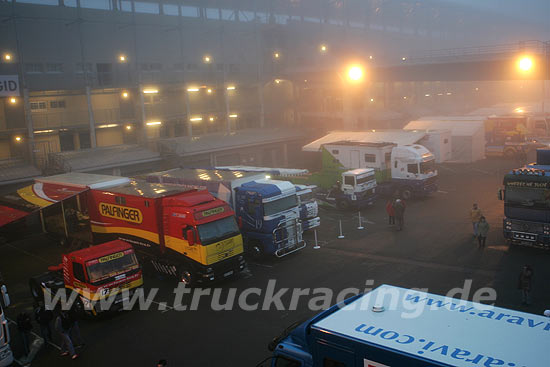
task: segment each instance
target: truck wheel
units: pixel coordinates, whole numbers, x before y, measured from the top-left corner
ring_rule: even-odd
[[[350,207],[350,205],[348,201],[346,200],[340,200],[342,201],[337,201],[337,208],[344,211],[349,209]]]
[[[412,191],[408,186],[401,191],[401,197],[406,200],[409,200],[412,196]]]
[[[31,293],[33,300],[37,303],[43,303],[44,301],[44,292],[39,284],[34,280],[30,280],[29,284]]]
[[[184,284],[189,287],[194,285],[195,281],[195,276],[194,276],[192,271],[191,271],[185,266],[180,266],[178,270],[178,281]]]

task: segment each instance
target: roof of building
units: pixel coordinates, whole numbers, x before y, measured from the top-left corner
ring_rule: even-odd
[[[302,148],[303,151],[316,152],[321,150],[322,145],[328,144],[332,144],[336,142],[347,142],[370,143],[394,143],[400,145],[412,144],[416,143],[426,135],[426,131],[415,131],[393,130],[354,131],[333,131],[323,137],[312,142],[306,145]]]
[[[38,176],[42,173],[35,166],[29,165],[22,161],[16,160],[9,160],[5,161],[0,161],[0,185],[10,184],[15,183],[28,181],[32,181],[33,178]]]
[[[270,128],[244,129],[229,133],[216,133],[193,137],[188,136],[162,139],[158,142],[159,149],[162,154],[175,154],[181,156],[189,156],[231,149],[236,149],[253,146],[282,142],[288,142],[294,140],[299,140],[303,138],[303,134],[299,131],[294,129]]]
[[[100,147],[75,151],[51,153],[53,160],[59,162],[60,168],[66,171],[76,171],[83,172],[127,166],[140,163],[152,162],[160,160],[160,154],[158,153],[137,145],[116,145],[118,146]]]

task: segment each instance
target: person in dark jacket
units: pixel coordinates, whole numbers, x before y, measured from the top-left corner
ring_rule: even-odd
[[[400,231],[403,229],[404,223],[404,214],[406,206],[405,202],[401,199],[397,199],[394,204],[393,206],[395,214],[395,218],[397,223],[398,230]]]
[[[22,311],[17,317],[17,325],[18,329],[21,339],[25,356],[29,355],[30,349],[30,334],[33,327],[31,318],[28,313]]]
[[[34,312],[34,316],[35,320],[40,327],[41,335],[45,343],[52,342],[52,335],[51,324],[54,318],[53,312],[45,307],[45,305],[41,304],[36,308]]]
[[[522,293],[522,305],[529,305],[531,301],[530,296],[531,289],[532,284],[533,270],[530,265],[525,265],[520,273],[518,281],[518,289],[520,289]]]
[[[386,211],[388,215],[389,219],[389,224],[391,225],[395,225],[395,218],[394,203],[391,199],[387,201],[386,206]]]
[[[490,227],[484,216],[481,216],[479,221],[477,231],[478,229],[478,248],[484,248],[485,246],[488,233]]]
[[[79,357],[76,353],[71,336],[71,331],[74,325],[74,319],[70,317],[69,312],[65,311],[61,311],[61,312],[55,321],[55,329],[60,335],[62,340],[61,347],[61,356],[65,356],[70,355],[73,360]]]

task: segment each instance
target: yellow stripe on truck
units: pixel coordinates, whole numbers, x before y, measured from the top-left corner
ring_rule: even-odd
[[[18,195],[23,199],[42,208],[43,208],[51,205],[55,203],[50,201],[41,198],[34,193],[33,189],[33,185],[30,185],[17,190]]]
[[[80,288],[69,286],[67,284],[66,288],[74,291],[80,295],[88,300],[93,301],[99,301],[103,299],[117,295],[126,289],[130,290],[139,287],[143,286],[143,279],[141,276],[140,278],[128,283],[121,284],[117,287],[112,289],[106,294],[102,296],[99,292],[92,292],[86,288]]]
[[[158,233],[137,229],[126,227],[110,227],[91,224],[92,232],[99,233],[112,233],[117,234],[117,233],[130,235],[142,238],[154,243],[159,244],[159,237]]]

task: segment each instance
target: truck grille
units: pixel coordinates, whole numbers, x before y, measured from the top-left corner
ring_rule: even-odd
[[[426,186],[431,185],[437,183],[437,181],[438,177],[436,176],[432,176],[427,179],[425,184]]]
[[[531,233],[542,233],[543,231],[543,224],[541,223],[526,222],[518,221],[512,221],[512,231],[524,232]]]

